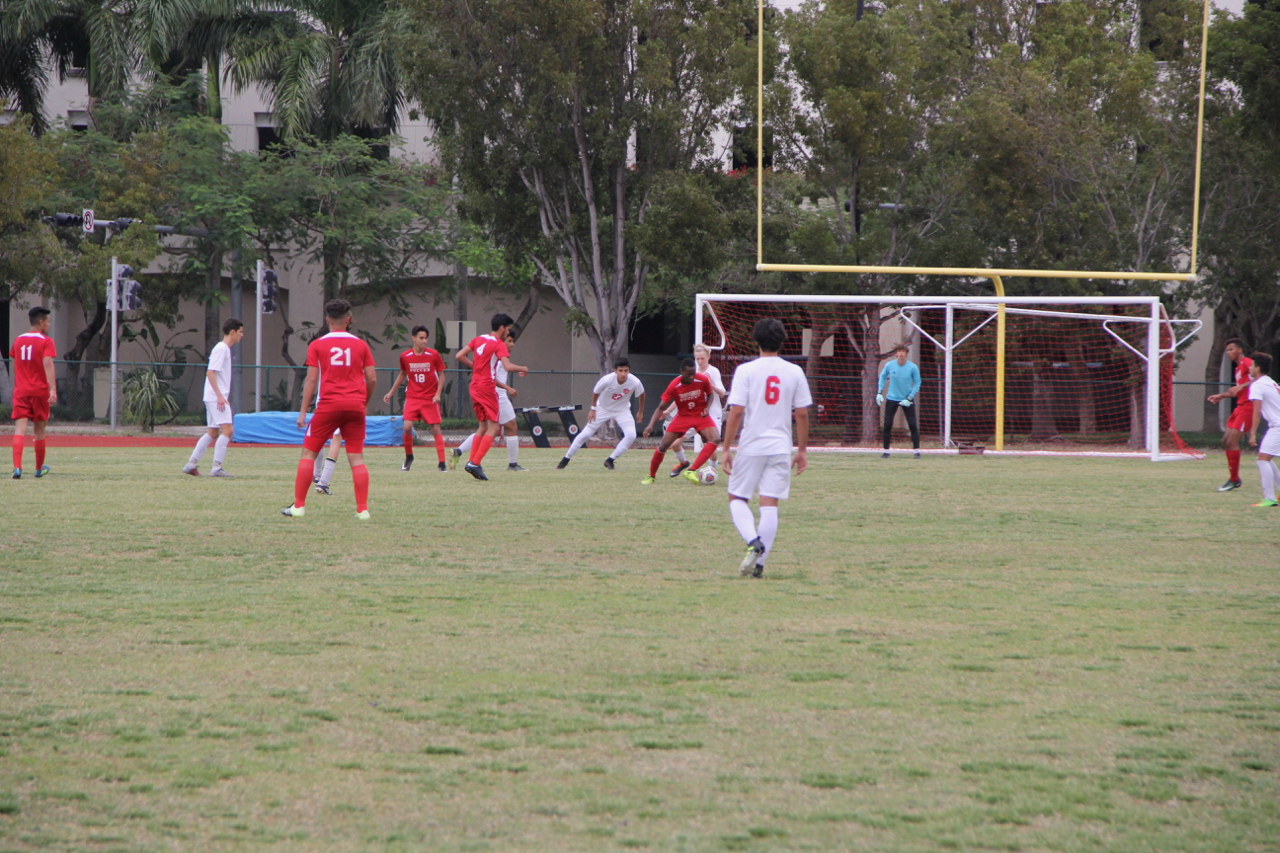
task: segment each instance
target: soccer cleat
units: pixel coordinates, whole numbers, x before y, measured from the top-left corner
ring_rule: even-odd
[[[689,468],[690,464],[688,461],[683,461],[674,467],[670,473],[670,478],[675,478]]]
[[[332,494],[329,486],[318,482],[314,484],[316,493],[323,494],[329,496]]]
[[[1280,506],[1280,502],[1275,500],[1265,499],[1262,502],[1256,503],[1251,506],[1256,507],[1273,507]]]
[[[691,482],[695,484],[701,484],[697,471],[688,470],[683,473],[683,477]]]
[[[566,468],[570,462],[570,457],[566,456],[559,461],[556,466],[557,470],[560,470]]]
[[[47,465],[44,465],[37,470],[34,476],[38,479],[41,478],[50,473],[51,468]]]
[[[740,575],[744,577],[753,574],[755,570],[760,557],[765,553],[765,546],[760,538],[756,536],[748,545],[746,553],[740,564]]]
[[[527,469],[521,466],[517,463],[509,463],[508,467],[506,470],[510,472],[517,472],[526,471]]]
[[[414,460],[414,454],[406,454],[405,459],[402,465],[401,471],[405,472],[409,471]]]
[[[1241,488],[1244,483],[1240,480],[1229,480],[1216,490],[1222,492],[1227,492],[1236,489]]]
[[[646,485],[650,485],[654,484],[655,480],[654,476],[647,476],[641,480],[641,484]]]
[[[313,484],[319,484],[320,478],[318,475],[314,475],[316,476],[313,476]]]
[[[465,471],[478,480],[486,481],[489,479],[483,470],[482,466],[470,461],[463,467]]]
[[[445,462],[441,460],[438,464],[439,471],[444,472],[448,470]]]
[[[615,470],[615,460],[611,457],[607,457],[603,464],[604,468],[611,470]]]
[[[921,455],[919,450],[915,450],[917,451],[914,451],[914,458],[916,459],[920,459]]]
[[[890,453],[886,451],[887,452],[883,452],[881,458],[884,459],[888,459],[892,456],[891,455]]]
[[[22,468],[14,468],[12,474],[12,479],[16,480],[21,479],[22,475]]]
[[[758,579],[763,578],[764,568],[764,564],[756,564],[750,576],[750,577]]]
[[[182,473],[194,476],[200,476],[198,468],[195,463],[189,462],[183,466]]]
[[[367,510],[356,512],[354,517],[358,520],[371,520],[370,512],[366,509]]]
[[[448,462],[448,470],[456,470],[457,463],[462,454],[460,450],[455,448],[451,452]]]
[[[212,471],[210,477],[235,479],[233,475],[221,468],[219,468]]]
[[[282,509],[280,514],[290,517],[299,518],[305,516],[305,507],[298,507],[291,504],[291,505]]]

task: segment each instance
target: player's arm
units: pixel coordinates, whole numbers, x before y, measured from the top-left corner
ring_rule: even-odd
[[[505,391],[510,397],[514,397],[518,396],[517,390],[509,384],[499,381],[495,379],[495,386]]]
[[[642,422],[644,414],[646,401],[646,396],[644,392],[642,392],[637,399],[637,409],[636,420]]]
[[[366,407],[373,398],[377,383],[376,368],[372,363],[364,367],[364,371],[366,387]]]
[[[501,362],[503,366],[510,373],[515,373],[521,377],[525,377],[529,371],[528,367],[517,365],[511,361],[509,357],[505,356],[501,356]]]
[[[318,367],[314,365],[308,365],[302,393],[301,406],[296,426],[301,430],[305,425],[307,412],[311,405],[312,399],[315,393],[318,379]]]
[[[596,418],[596,408],[599,394],[593,391],[591,401],[590,410],[587,417],[587,422],[590,423]]]
[[[1248,440],[1250,446],[1256,446],[1257,442],[1257,434],[1260,423],[1262,413],[1260,404],[1253,407],[1252,420],[1249,433]]]
[[[807,449],[809,429],[809,408],[795,408],[794,413],[796,425],[796,435],[797,451],[792,464],[796,469],[797,474],[803,473],[807,468]]]
[[[743,407],[738,405],[729,405],[728,414],[725,424],[721,445],[721,464],[725,473],[732,473],[732,446],[739,430],[743,419]]]
[[[880,375],[880,384],[877,393],[877,404],[883,405],[890,384],[889,367],[887,363],[882,369]]]
[[[435,373],[436,384],[436,388],[431,401],[434,404],[438,404],[441,399],[444,385],[443,380],[445,369],[445,365],[443,359],[437,354],[435,361],[437,369]]]
[[[210,369],[206,371],[208,381],[215,392],[217,409],[221,411],[225,409],[227,402],[219,386],[217,371]]]
[[[473,351],[469,344],[455,354],[455,359],[461,364],[468,369],[473,369],[473,362],[470,356]]]
[[[658,421],[671,406],[675,405],[674,399],[669,402],[665,401],[657,407],[649,423],[645,428],[643,432],[643,437],[649,437],[653,428]]]
[[[49,395],[49,404],[57,404],[56,374],[54,364],[54,360],[52,356],[45,356],[42,360],[46,378],[50,390]]]
[[[383,400],[385,403],[389,403],[400,384],[406,377],[405,371],[399,370],[391,388],[384,397]]]

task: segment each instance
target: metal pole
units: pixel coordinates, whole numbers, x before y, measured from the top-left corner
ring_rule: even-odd
[[[954,307],[949,304],[946,308],[946,317],[944,369],[944,426],[943,447],[948,447],[952,445],[952,407],[953,373],[954,323]]]
[[[262,400],[262,325],[264,315],[262,311],[264,263],[260,259],[256,264],[255,276],[256,280],[255,339],[255,397],[254,412],[261,412]]]
[[[1159,399],[1161,390],[1160,375],[1159,335],[1160,329],[1160,302],[1151,304],[1147,346],[1147,390],[1145,411],[1147,420],[1145,433],[1147,445],[1146,449],[1150,452],[1152,461],[1159,461],[1160,452],[1159,439]]]
[[[1006,321],[1005,303],[998,303],[996,355],[996,389],[995,434],[994,441],[996,451],[1002,450],[1004,441],[1005,399],[1005,375]],[[998,296],[1004,297],[1003,283],[1000,276],[991,276]]]
[[[115,431],[118,427],[118,317],[119,301],[118,258],[113,256],[111,260],[111,277],[108,289],[108,298],[111,315],[111,385],[110,408],[110,428]]]
[[[232,348],[232,360],[231,383],[229,400],[233,412],[239,412],[242,408],[241,394],[243,381],[242,382],[243,346],[238,343]],[[242,284],[237,270],[240,254],[238,249],[231,253],[230,289],[231,293],[230,306],[231,316],[242,320]]]

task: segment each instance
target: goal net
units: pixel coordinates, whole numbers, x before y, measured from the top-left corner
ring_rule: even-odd
[[[899,342],[906,342],[923,378],[916,404],[923,448],[945,449],[984,448],[986,453],[1124,455],[1157,459],[1203,457],[1179,439],[1172,415],[1172,379],[1176,348],[1199,327],[1198,321],[1170,321],[1157,297],[1073,298],[1009,297],[816,297],[698,294],[694,336],[713,349],[712,361],[729,381],[736,365],[757,356],[751,328],[764,316],[780,318],[789,335],[781,355],[805,368],[814,398],[810,434],[810,445],[854,449],[880,449],[882,412],[876,401],[878,375]],[[899,414],[893,444],[901,449],[907,428]]]

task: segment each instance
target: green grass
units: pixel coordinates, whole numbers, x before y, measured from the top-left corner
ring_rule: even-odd
[[[1257,488],[1246,463],[1246,490],[1220,495],[1221,455],[1202,462],[944,457],[918,460],[818,454],[783,506],[781,536],[762,582],[736,577],[742,545],[728,521],[723,490],[667,480],[641,487],[648,452],[633,451],[610,473],[593,450],[556,472],[560,451],[521,451],[528,474],[506,474],[500,447],[489,457],[492,483],[432,470],[428,458],[401,475],[398,449],[370,449],[373,521],[354,522],[349,476],[341,466],[330,498],[312,494],[305,519],[286,519],[296,451],[231,449],[232,482],[180,476],[185,451],[52,449],[50,478],[0,481],[0,850],[399,851],[796,850],[1255,851],[1280,849],[1280,599],[1276,579],[1280,511],[1251,509]]]

